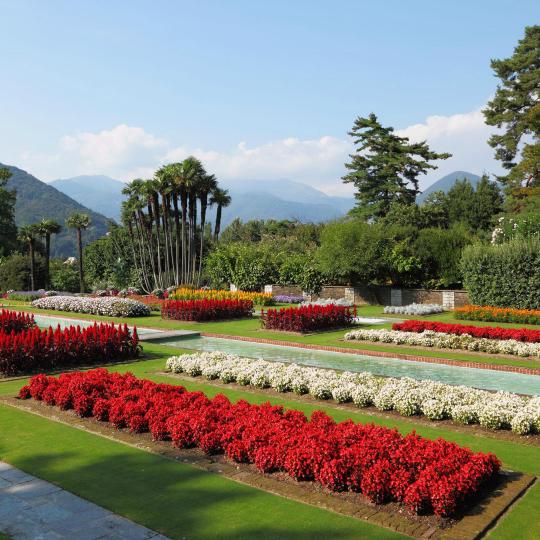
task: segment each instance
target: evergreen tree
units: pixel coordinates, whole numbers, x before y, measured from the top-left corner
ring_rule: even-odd
[[[489,181],[488,176],[484,174],[477,185],[474,197],[473,212],[473,220],[471,224],[473,228],[475,227],[481,230],[488,230],[493,226],[494,217],[502,211],[503,199],[498,185],[494,182]]]
[[[16,191],[6,189],[6,185],[12,174],[8,168],[0,168],[0,256],[6,255],[16,248],[17,242],[17,230],[14,217],[14,209],[16,198]]]
[[[408,138],[395,135],[393,127],[383,127],[377,119],[373,113],[367,118],[358,117],[349,135],[353,138],[357,150],[351,156],[351,162],[345,165],[350,172],[342,178],[345,183],[353,183],[356,188],[357,208],[354,212],[366,218],[378,218],[386,215],[393,202],[409,205],[414,203],[419,190],[418,183],[418,176],[436,168],[430,161],[449,158],[452,154],[444,153],[439,154],[430,150],[426,142],[411,143]]]
[[[525,37],[520,40],[511,58],[492,60],[491,66],[500,81],[494,97],[483,110],[487,124],[502,128],[503,132],[492,135],[488,142],[495,150],[495,156],[509,172],[499,179],[506,185],[508,197],[508,208],[515,211],[521,211],[528,203],[528,198],[533,197],[536,205],[540,205],[540,25],[525,28]]]

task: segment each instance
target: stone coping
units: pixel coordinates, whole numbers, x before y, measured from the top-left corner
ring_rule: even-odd
[[[0,397],[0,403],[100,436],[176,461],[191,465],[200,469],[226,477],[237,482],[306,504],[365,521],[420,539],[473,540],[480,537],[487,531],[495,526],[497,522],[520,497],[537,481],[534,476],[503,470],[481,496],[477,503],[466,508],[457,520],[446,520],[432,516],[419,517],[405,512],[402,506],[395,503],[376,505],[370,502],[361,495],[352,493],[338,494],[329,492],[314,482],[297,482],[285,475],[259,473],[254,466],[234,463],[221,456],[208,456],[198,449],[178,449],[164,441],[153,441],[149,433],[137,434],[125,430],[116,430],[110,424],[100,422],[92,418],[80,418],[72,411],[64,411],[33,400],[22,400],[12,397]]]
[[[481,362],[461,361],[443,358],[422,356],[390,352],[320,345],[262,338],[230,335],[210,332],[201,332],[202,336],[274,345],[314,350],[379,357],[390,358],[427,363],[445,364],[451,366],[512,372],[530,375],[540,375],[540,368],[529,368],[518,366],[492,364]]]

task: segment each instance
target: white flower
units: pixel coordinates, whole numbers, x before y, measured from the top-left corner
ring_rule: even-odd
[[[150,308],[142,303],[131,299],[116,297],[101,297],[97,298],[87,297],[63,296],[49,296],[32,301],[31,305],[40,309],[56,310],[114,317],[133,317],[146,316],[150,315]]]

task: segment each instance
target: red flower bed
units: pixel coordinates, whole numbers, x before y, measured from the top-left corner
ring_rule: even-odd
[[[523,328],[515,329],[511,328],[491,327],[481,327],[470,325],[453,324],[447,323],[425,321],[413,320],[408,320],[402,323],[394,323],[392,327],[395,330],[421,333],[426,330],[457,335],[468,334],[477,338],[484,338],[500,340],[506,340],[513,339],[519,341],[533,343],[540,342],[540,330],[534,330]]]
[[[261,312],[261,323],[263,328],[271,330],[302,332],[313,331],[344,327],[352,324],[354,317],[356,317],[356,307],[352,308],[343,306],[331,305],[322,306],[318,305],[310,305],[306,306],[292,307],[279,309],[270,309]]]
[[[0,332],[8,333],[15,332],[17,333],[34,327],[36,326],[33,315],[25,313],[15,312],[7,310],[2,310],[0,313]]]
[[[373,425],[356,424],[349,420],[338,423],[321,411],[313,412],[310,422],[302,412],[267,404],[253,405],[241,400],[233,405],[223,394],[210,399],[200,392],[188,392],[183,387],[157,383],[136,378],[131,374],[108,373],[105,369],[63,374],[58,378],[39,375],[32,378],[29,385],[20,389],[19,398],[33,398],[64,409],[74,409],[79,416],[93,416],[99,420],[108,422],[118,429],[127,428],[134,432],[151,432],[156,440],[170,440],[179,448],[198,447],[208,454],[225,454],[229,459],[241,463],[253,463],[263,473],[284,471],[297,480],[314,480],[333,491],[352,491],[361,493],[374,502],[399,501],[416,513],[435,513],[442,516],[450,515],[476,495],[484,482],[494,476],[500,468],[500,461],[492,454],[477,453],[442,439],[431,441],[412,433],[404,437],[396,430]]]
[[[230,300],[226,299],[222,300],[198,299],[196,300],[169,300],[163,303],[161,312],[164,319],[169,319],[189,321],[208,321],[250,317],[253,315],[253,302],[250,300]]]
[[[136,329],[132,335],[126,325],[102,324],[97,324],[83,329],[73,326],[62,330],[59,326],[55,331],[51,328],[45,330],[34,328],[18,333],[13,332],[9,333],[0,332],[0,374],[7,376],[44,370],[100,363],[135,357],[139,354],[140,349]]]
[[[160,298],[154,295],[150,295],[128,294],[127,298],[138,301],[148,306],[153,311],[160,311],[163,304],[166,300],[164,298]]]

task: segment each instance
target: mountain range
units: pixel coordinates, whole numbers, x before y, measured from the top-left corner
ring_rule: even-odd
[[[432,184],[423,192],[417,196],[417,203],[422,204],[428,196],[430,194],[439,191],[448,192],[458,180],[467,179],[472,185],[474,189],[482,177],[466,171],[455,171],[448,174]]]
[[[104,235],[107,231],[108,218],[101,214],[96,212],[80,203],[48,184],[41,181],[25,171],[16,167],[0,164],[0,168],[7,167],[13,175],[7,182],[7,189],[14,189],[17,193],[15,208],[15,221],[18,226],[35,223],[46,218],[54,219],[63,227],[61,232],[53,237],[51,244],[51,256],[56,257],[64,257],[76,255],[76,235],[74,231],[66,228],[64,224],[68,216],[75,212],[83,212],[89,214],[91,219],[91,225],[83,234],[84,242],[88,243]]]

